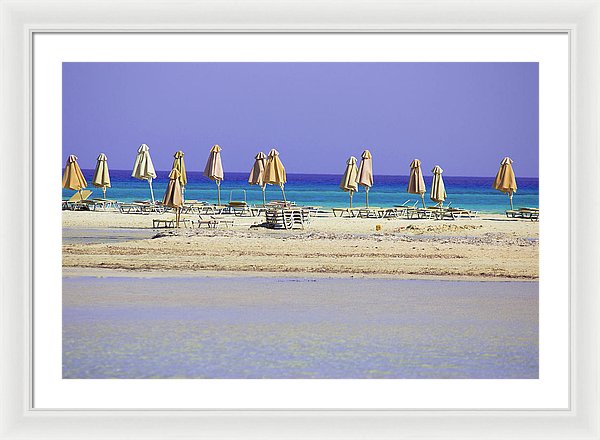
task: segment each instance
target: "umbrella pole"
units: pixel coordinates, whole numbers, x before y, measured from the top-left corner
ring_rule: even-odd
[[[369,187],[366,187],[366,206],[368,209],[369,205],[368,197],[369,191]]]
[[[80,188],[78,191],[78,192],[80,196],[82,202],[83,200],[82,189]]]
[[[352,201],[353,195],[353,191],[349,191],[350,209],[351,207],[352,209]]]
[[[424,194],[421,194],[422,204],[423,208],[425,208],[424,198]]]
[[[511,210],[515,209],[513,207],[513,203],[512,199],[513,197],[513,193],[511,192],[509,192],[509,198],[511,209]]]
[[[264,184],[261,188],[262,188],[263,200],[263,208],[266,204],[266,194],[265,192],[266,188]]]
[[[287,203],[287,202],[284,189],[284,184],[280,184],[280,187],[282,192],[283,198],[285,203]]]
[[[185,188],[186,187],[182,186],[182,203],[184,203],[185,199],[184,195],[185,193]]]
[[[150,188],[152,203],[154,204],[155,202],[153,190],[152,183],[152,179],[148,179],[149,186]]]
[[[176,227],[179,228],[180,218],[181,208],[176,208]]]
[[[103,194],[103,198],[106,199],[106,187],[102,187]]]
[[[216,181],[218,196],[218,203],[219,207],[221,205],[220,190],[220,180],[217,179]]]

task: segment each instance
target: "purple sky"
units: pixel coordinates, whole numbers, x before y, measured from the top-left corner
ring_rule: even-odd
[[[69,154],[77,155],[82,168],[94,168],[97,154],[104,151],[112,169],[131,169],[140,143],[148,143],[156,169],[169,170],[174,152],[183,149],[188,170],[202,171],[212,145],[217,143],[223,148],[222,159],[225,172],[249,172],[256,152],[277,148],[288,173],[315,173],[342,174],[348,155],[359,157],[365,147],[372,152],[374,173],[384,175],[406,175],[412,158],[420,158],[427,174],[438,163],[449,176],[494,176],[502,158],[507,155],[513,159],[515,172],[522,177],[538,177],[538,63],[63,63],[63,163]]]

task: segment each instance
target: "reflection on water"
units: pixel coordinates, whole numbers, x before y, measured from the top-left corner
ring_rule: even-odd
[[[63,279],[63,377],[68,378],[538,378],[538,282],[458,282],[346,279],[220,278],[96,278],[79,277]]]

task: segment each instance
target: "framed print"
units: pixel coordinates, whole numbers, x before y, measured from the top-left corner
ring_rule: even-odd
[[[2,433],[7,438],[111,437],[306,438],[490,437],[598,438],[598,302],[594,293],[598,278],[596,169],[598,165],[598,2],[564,3],[526,2],[509,6],[494,2],[414,4],[407,2],[298,3],[250,2],[238,5],[198,1],[175,6],[160,1],[152,4],[99,2],[80,4],[1,2],[2,71],[2,136],[3,160],[2,261]]]

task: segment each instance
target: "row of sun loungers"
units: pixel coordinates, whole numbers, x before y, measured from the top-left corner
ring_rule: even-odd
[[[329,211],[318,206],[298,207],[293,202],[281,201],[274,201],[264,205],[250,205],[243,201],[231,201],[226,205],[214,205],[195,200],[188,200],[182,209],[182,214],[196,214],[200,216],[199,220],[182,220],[184,227],[196,224],[200,226],[205,225],[210,228],[220,225],[230,226],[234,221],[216,217],[225,214],[231,214],[235,216],[257,217],[265,214],[267,226],[280,229],[302,228],[310,222],[310,218],[315,216],[331,214],[335,217],[345,217],[382,219],[391,218],[453,220],[461,218],[474,218],[478,216],[478,212],[449,206],[442,207],[436,206],[424,208],[417,207],[417,203],[408,206],[408,201],[401,205],[397,205],[391,208],[369,207],[351,208],[347,207],[333,208]],[[115,209],[124,214],[139,214],[162,213],[172,210],[159,202],[153,203],[146,201],[136,201],[129,203],[123,203],[108,199],[88,198],[92,191],[86,190],[76,194],[70,199],[63,202],[63,209],[76,210],[102,210]],[[507,218],[539,220],[539,208],[520,208],[513,210],[506,210]],[[152,221],[154,228],[167,227],[174,227],[174,220],[156,219]],[[203,220],[202,216],[210,216]]]
[[[359,208],[332,208],[334,217],[342,217],[344,216],[362,218],[396,218],[419,219],[443,219],[474,218],[478,215],[477,211],[456,208],[444,207],[437,207],[419,208],[415,206],[406,206],[402,205],[391,208],[383,208],[373,207],[367,208],[363,207]]]

